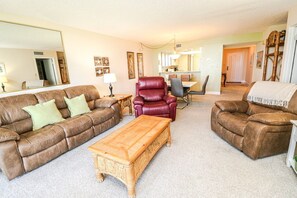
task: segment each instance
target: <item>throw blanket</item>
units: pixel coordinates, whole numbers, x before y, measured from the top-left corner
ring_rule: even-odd
[[[26,81],[26,88],[30,89],[31,88],[39,88],[44,86],[44,80],[30,80]]]
[[[249,101],[267,105],[271,105],[283,107],[288,107],[290,100],[297,89],[297,85],[293,84],[277,82],[267,81],[259,81],[254,84],[249,93],[247,97],[248,102]]]

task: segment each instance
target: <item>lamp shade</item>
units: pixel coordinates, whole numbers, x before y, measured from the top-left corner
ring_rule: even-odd
[[[8,81],[6,77],[7,76],[0,76],[0,83],[7,83]]]
[[[104,74],[104,83],[112,83],[117,81],[116,76],[114,73],[110,73],[108,74]]]

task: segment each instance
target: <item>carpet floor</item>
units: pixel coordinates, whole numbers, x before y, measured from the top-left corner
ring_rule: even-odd
[[[228,86],[223,89],[223,94],[219,96],[214,95],[194,96],[191,104],[183,110],[178,110],[176,121],[171,124],[172,142],[171,148],[164,146],[156,155],[145,170],[136,185],[136,194],[138,198],[146,198],[205,197],[268,197],[297,197],[297,177],[291,168],[286,167],[285,160],[287,154],[283,154],[254,161],[218,137],[210,128],[210,114],[214,101],[222,99],[241,99],[242,93],[246,87],[240,86],[236,87]],[[115,198],[127,197],[127,190],[124,184],[111,176],[107,176],[102,184],[96,181],[91,153],[87,149],[87,147],[132,120],[133,116],[125,116],[122,122],[115,127],[55,159],[43,166],[9,182],[0,172],[0,198],[56,197],[77,198],[86,197]]]

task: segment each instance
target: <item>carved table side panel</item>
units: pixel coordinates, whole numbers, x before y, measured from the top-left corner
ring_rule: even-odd
[[[146,167],[150,161],[161,147],[167,142],[169,137],[170,137],[170,131],[168,127],[167,127],[147,148],[135,161],[134,164],[135,180],[137,180]]]
[[[95,165],[98,172],[108,174],[113,176],[120,180],[125,184],[127,184],[127,174],[129,166],[124,165],[115,161],[108,159],[105,158],[98,155],[96,155],[96,161]]]

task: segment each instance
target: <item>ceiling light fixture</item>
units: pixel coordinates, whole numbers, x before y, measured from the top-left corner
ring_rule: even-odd
[[[181,55],[176,52],[176,39],[174,34],[174,40],[173,38],[174,42],[174,46],[173,49],[174,50],[173,54],[169,55],[170,57],[170,58],[174,59],[178,59],[180,56]]]

